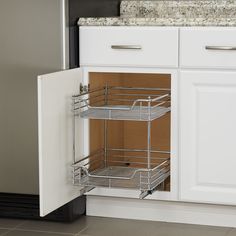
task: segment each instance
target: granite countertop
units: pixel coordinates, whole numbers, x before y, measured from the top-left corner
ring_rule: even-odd
[[[78,23],[81,26],[236,26],[236,18],[217,18],[213,19],[197,18],[187,18],[183,19],[169,18],[132,18],[112,17],[108,17],[104,18],[81,18]]]
[[[236,0],[208,0],[201,1],[195,0],[191,1],[187,0],[188,1],[122,1],[120,10],[121,16],[119,17],[80,18],[77,25],[84,26],[236,26]]]

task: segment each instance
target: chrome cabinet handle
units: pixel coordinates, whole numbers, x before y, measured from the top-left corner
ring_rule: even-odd
[[[128,50],[126,49],[137,50],[141,50],[142,48],[142,46],[138,45],[111,45],[111,48],[114,49],[121,49]]]
[[[208,50],[224,50],[229,51],[236,50],[236,47],[232,46],[205,46],[205,49]]]

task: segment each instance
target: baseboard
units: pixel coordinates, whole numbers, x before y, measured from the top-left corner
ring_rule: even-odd
[[[76,199],[58,209],[47,216],[43,218],[39,216],[39,196],[37,195],[20,194],[4,193],[0,193],[0,217],[24,219],[47,220],[67,222],[70,222],[78,218],[80,215],[85,214],[86,200],[84,196]]]
[[[178,202],[171,202],[151,200],[143,200],[129,199],[105,197],[91,196],[87,196],[87,215],[94,216],[108,217],[128,219],[146,220],[167,222],[182,223],[192,224],[207,225],[217,226],[232,227],[236,227],[236,207],[234,206],[211,205],[205,204],[184,203]]]

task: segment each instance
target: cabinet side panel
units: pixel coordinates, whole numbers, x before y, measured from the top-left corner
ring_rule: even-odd
[[[72,186],[71,170],[70,167],[73,161],[73,120],[72,105],[71,95],[78,93],[81,78],[79,69],[74,70],[66,71],[40,76],[38,78],[38,104],[39,154],[39,166],[40,188],[40,215],[44,216],[70,201],[80,195],[80,192],[78,188]],[[84,145],[80,145],[81,148]]]

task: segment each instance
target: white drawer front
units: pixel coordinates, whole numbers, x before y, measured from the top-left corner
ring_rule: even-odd
[[[180,31],[180,63],[181,67],[188,67],[196,68],[194,67],[207,68],[236,68],[236,28],[205,28],[182,28]]]
[[[136,66],[159,67],[178,67],[178,28],[144,27],[113,27],[80,27],[80,64],[83,65],[122,66]]]

